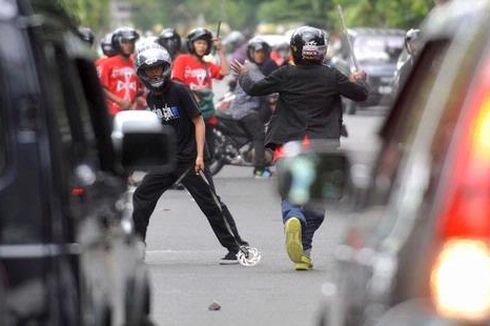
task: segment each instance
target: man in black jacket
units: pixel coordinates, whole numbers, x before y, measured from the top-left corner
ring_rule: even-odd
[[[272,117],[266,135],[265,146],[276,150],[289,141],[314,140],[324,140],[334,147],[339,147],[342,122],[342,109],[338,104],[342,95],[356,101],[363,101],[367,99],[368,89],[364,82],[366,75],[363,71],[355,72],[348,78],[337,70],[322,64],[327,48],[327,40],[326,33],[319,29],[307,26],[299,27],[292,35],[290,45],[293,58],[295,64],[282,67],[260,81],[255,82],[250,78],[247,67],[237,62],[233,63],[231,68],[238,74],[241,87],[250,95],[261,96],[273,93],[279,93],[277,108]],[[295,270],[307,270],[312,268],[310,253],[313,235],[323,221],[325,213],[310,210],[306,207],[294,205],[283,198],[282,203],[282,213],[285,226],[287,252],[289,257],[295,264]]]

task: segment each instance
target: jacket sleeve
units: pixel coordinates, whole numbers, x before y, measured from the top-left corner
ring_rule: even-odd
[[[369,89],[367,83],[363,82],[352,82],[344,75],[339,71],[335,69],[337,88],[338,92],[342,95],[352,100],[357,101],[364,101],[368,98]]]
[[[253,81],[249,74],[242,75],[239,77],[239,81],[240,85],[247,94],[253,96],[260,96],[267,95],[273,93],[280,92],[284,84],[285,79],[286,71],[285,69],[278,69],[272,73],[268,76],[262,79],[257,81]]]

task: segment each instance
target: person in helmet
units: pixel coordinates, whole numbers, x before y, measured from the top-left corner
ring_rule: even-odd
[[[189,53],[180,55],[175,59],[172,71],[172,78],[188,85],[193,92],[197,100],[206,124],[206,140],[208,144],[210,152],[214,153],[213,142],[213,126],[210,122],[214,115],[215,109],[213,100],[212,83],[212,79],[223,79],[229,72],[229,66],[224,49],[219,38],[214,38],[211,32],[204,28],[196,28],[189,33],[186,38],[186,46]],[[204,57],[210,54],[214,44],[215,48],[219,57],[220,65],[205,61]]]
[[[156,41],[167,50],[171,56],[173,61],[181,52],[181,48],[182,46],[181,41],[181,37],[174,28],[166,28],[160,33]]]
[[[80,26],[78,29],[78,30],[83,41],[85,41],[89,47],[93,46],[94,42],[94,35],[92,31],[89,27]]]
[[[113,33],[108,33],[101,39],[100,43],[100,47],[102,52],[104,56],[109,57],[111,57],[117,54],[115,50],[112,45],[112,37]]]
[[[281,43],[276,46],[271,53],[271,59],[279,66],[287,65],[289,61],[290,53],[290,47],[288,43],[287,42],[285,43]]]
[[[112,46],[112,33],[108,33],[101,39],[100,44],[100,48],[102,52],[102,56],[99,57],[95,62],[96,67],[99,78],[101,78],[105,62],[108,58],[115,56],[117,54]]]
[[[214,232],[222,246],[228,249],[228,253],[221,259],[220,264],[237,264],[238,244],[247,244],[240,237],[234,220],[225,204],[218,197],[219,207],[213,198],[214,185],[211,174],[205,162],[205,124],[198,106],[188,87],[170,79],[172,63],[170,55],[163,47],[156,43],[137,52],[136,57],[136,67],[137,75],[149,90],[147,101],[149,109],[157,115],[163,124],[172,127],[176,134],[177,146],[177,165],[173,172],[165,173],[154,171],[148,173],[134,192],[133,199],[134,210],[133,216],[136,233],[145,239],[149,219],[161,195],[180,179],[207,218]],[[200,176],[201,170],[205,176],[207,181]],[[224,218],[227,220],[230,230],[226,226]]]
[[[233,117],[252,140],[255,154],[254,159],[254,168],[253,175],[257,178],[269,178],[272,174],[266,163],[264,142],[265,136],[264,122],[270,118],[270,109],[268,105],[268,101],[266,97],[257,97],[248,95],[238,83],[233,91],[234,99],[230,105],[230,111]],[[247,52],[248,64],[250,68],[252,79],[259,80],[270,74],[273,70],[277,69],[277,65],[269,58],[270,52],[270,46],[266,41],[259,37],[255,37],[248,41]]]
[[[399,69],[395,73],[393,84],[393,91],[391,95],[393,99],[406,81],[413,67],[416,58],[422,47],[422,37],[420,29],[411,29],[406,32],[404,46],[404,51],[400,57],[400,62],[403,56],[403,62],[399,63]]]
[[[104,61],[102,65],[99,65],[100,80],[106,96],[108,109],[111,116],[122,110],[128,110],[133,109],[137,106],[142,106],[142,88],[135,71],[132,56],[135,46],[135,41],[139,38],[139,34],[133,28],[127,27],[122,27],[115,30],[112,34],[111,41],[112,47],[116,54]]]
[[[239,82],[244,91],[253,96],[261,96],[277,92],[279,93],[277,108],[273,114],[266,133],[265,146],[275,149],[277,154],[282,145],[290,141],[321,142],[336,149],[340,144],[340,136],[342,116],[341,106],[338,105],[341,96],[345,96],[355,101],[367,100],[368,90],[364,82],[366,75],[363,71],[355,72],[348,78],[334,68],[323,65],[328,44],[327,35],[323,30],[308,26],[302,26],[294,31],[290,40],[290,46],[294,64],[281,67],[260,81],[254,81],[250,75],[248,66],[233,62],[231,67],[239,76]],[[313,209],[309,207],[296,205],[283,198],[281,203],[282,207],[282,218],[285,226],[286,246],[288,255],[297,270],[307,270],[312,268],[311,252],[313,236],[324,220],[324,212]]]

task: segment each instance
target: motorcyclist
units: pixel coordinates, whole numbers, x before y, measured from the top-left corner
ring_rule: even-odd
[[[91,47],[94,43],[94,35],[92,31],[89,27],[81,26],[78,29],[82,39],[83,40]]]
[[[302,26],[294,31],[291,37],[290,44],[294,65],[288,65],[278,69],[260,81],[254,81],[250,74],[250,68],[237,62],[232,64],[232,68],[239,76],[239,82],[241,86],[249,95],[258,96],[279,92],[277,108],[272,117],[266,136],[265,145],[279,151],[282,145],[290,141],[313,140],[321,142],[336,149],[340,144],[340,137],[342,110],[338,104],[342,95],[357,101],[367,100],[368,90],[363,81],[367,77],[364,72],[354,72],[349,78],[344,75],[334,68],[323,65],[328,44],[327,35],[324,31],[310,26]],[[288,256],[295,265],[295,270],[309,270],[313,266],[310,254],[314,232],[320,227],[324,219],[324,212],[309,207],[295,205],[283,197],[282,202],[282,216],[285,227],[286,245]]]
[[[212,79],[223,79],[229,72],[229,66],[225,54],[224,49],[219,38],[214,38],[211,32],[204,28],[196,28],[189,33],[186,38],[186,43],[188,54],[181,54],[175,60],[172,71],[172,78],[188,85],[193,92],[195,96],[206,124],[206,140],[210,152],[214,153],[213,142],[213,126],[210,122],[214,115],[215,111],[213,100],[212,83]],[[214,43],[220,61],[219,65],[204,60],[205,56],[210,54]]]
[[[182,51],[181,50],[182,46],[181,37],[174,28],[167,28],[162,30],[157,39],[157,43],[164,47],[168,51],[173,61]]]
[[[115,30],[112,35],[111,42],[113,48],[117,54],[104,61],[100,67],[100,79],[105,93],[110,114],[113,116],[119,111],[133,109],[140,105],[145,100],[141,97],[142,93],[142,87],[135,71],[132,56],[135,47],[135,43],[139,36],[135,29],[128,27],[122,27]]]
[[[397,95],[396,94],[400,88],[405,82],[409,75],[412,69],[415,62],[416,57],[421,49],[422,41],[422,35],[420,29],[411,29],[406,32],[404,46],[404,50],[406,54],[403,62],[400,67],[396,72],[393,84],[393,95]]]
[[[267,101],[264,97],[256,97],[248,95],[238,83],[233,92],[235,97],[230,106],[230,111],[232,116],[247,133],[252,140],[255,153],[254,160],[254,169],[253,173],[256,178],[265,178],[269,177],[273,174],[266,165],[264,141],[265,137],[264,122],[264,116],[270,117],[271,113]],[[270,47],[268,43],[259,37],[254,37],[248,42],[247,51],[247,55],[253,80],[259,80],[270,74],[273,70],[277,69],[277,65],[269,58],[270,54]]]
[[[289,44],[287,43],[279,43],[271,52],[271,59],[275,62],[277,66],[282,66],[287,65],[290,59],[290,55]]]
[[[102,53],[102,57],[101,55],[95,62],[96,67],[99,78],[101,77],[103,66],[104,68],[104,63],[107,59],[116,55],[117,54],[113,47],[112,46],[112,33],[107,33],[100,41],[100,49]]]

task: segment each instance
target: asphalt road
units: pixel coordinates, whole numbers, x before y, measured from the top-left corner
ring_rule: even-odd
[[[305,272],[294,271],[285,251],[283,229],[280,213],[279,199],[275,191],[275,178],[268,180],[253,180],[251,168],[226,166],[215,178],[218,193],[230,209],[236,220],[242,236],[262,252],[262,261],[256,267],[230,266],[220,266],[217,261],[227,252],[219,244],[205,218],[187,191],[170,190],[163,195],[151,219],[147,241],[148,245],[146,259],[152,277],[153,305],[153,319],[159,325],[208,325],[212,326],[249,325],[315,325],[321,301],[321,285],[333,277],[333,251],[344,230],[349,213],[336,207],[327,208],[327,218],[316,235],[312,256],[315,269]],[[377,145],[374,134],[382,119],[382,110],[367,109],[354,116],[345,116],[349,137],[343,140],[343,146],[356,154],[354,159],[366,163],[372,162],[372,153]],[[221,310],[211,311],[207,309],[213,302],[218,303]]]

